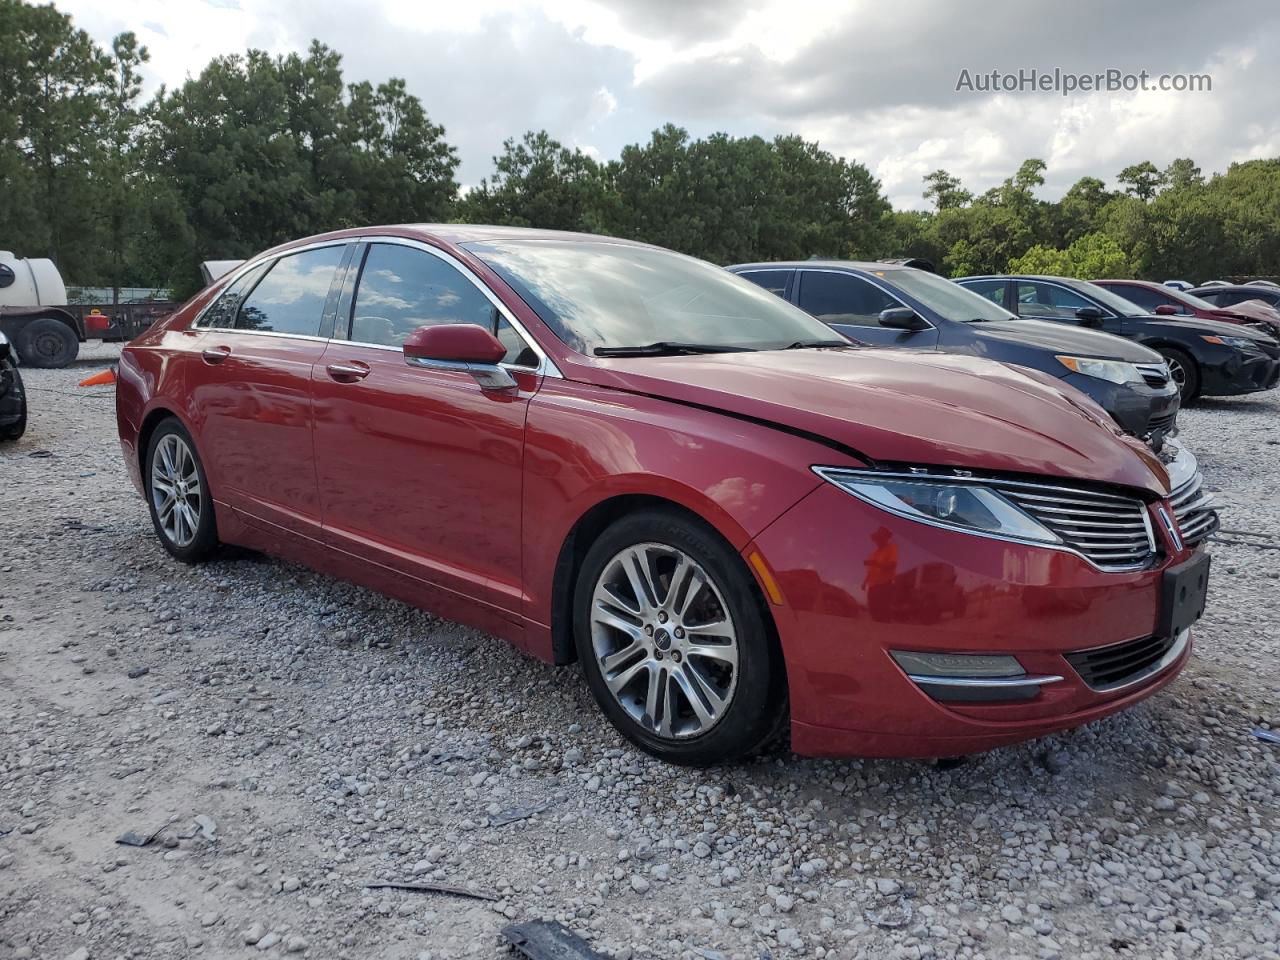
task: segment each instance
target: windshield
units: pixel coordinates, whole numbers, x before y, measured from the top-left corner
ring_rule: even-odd
[[[1220,309],[1218,306],[1196,295],[1182,291],[1177,291],[1177,299],[1198,309],[1215,310]]]
[[[1089,282],[1067,278],[1053,278],[1058,282],[1076,290],[1122,316],[1147,316],[1151,312],[1109,289]]]
[[[1019,319],[986,297],[932,273],[916,269],[897,269],[883,272],[873,271],[903,292],[914,298],[946,319],[963,322],[1006,321]]]
[[[801,342],[833,340],[831,328],[757,285],[703,261],[664,250],[602,241],[505,240],[465,244],[466,248],[492,268],[525,299],[561,340],[574,350],[591,355],[597,349],[631,347],[664,342],[681,342],[728,348],[779,349]]]

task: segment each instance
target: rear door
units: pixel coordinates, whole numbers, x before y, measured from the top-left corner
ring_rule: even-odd
[[[244,284],[234,283],[204,318],[197,346],[201,360],[191,368],[189,395],[201,419],[198,440],[215,493],[251,523],[264,528],[318,539],[320,518],[313,452],[311,384],[312,368],[324,351],[336,304],[337,282],[350,245],[338,242],[287,254],[249,276]]]
[[[540,384],[542,359],[491,292],[456,260],[430,246],[409,241],[378,240],[366,245],[351,305],[342,309],[334,339],[313,371],[316,459],[326,542],[348,554],[434,587],[431,606],[444,615],[475,622],[478,607],[503,611],[509,618],[522,612],[521,507],[524,426],[529,401]],[[407,365],[401,349],[407,335],[421,326],[471,322],[488,328],[509,347],[505,363],[519,387],[508,394],[484,391],[468,373]]]
[[[931,325],[927,329],[916,331],[887,328],[880,325],[879,315],[883,310],[907,306],[904,302],[862,277],[844,272],[814,269],[797,270],[798,289],[794,295],[794,302],[802,309],[828,324],[841,333],[867,344],[918,349],[935,349],[938,342],[938,330]]]

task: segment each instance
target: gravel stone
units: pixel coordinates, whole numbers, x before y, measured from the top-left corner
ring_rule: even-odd
[[[970,960],[1022,957],[1146,960],[1280,960],[1280,754],[1249,731],[1280,728],[1280,517],[1275,495],[1275,424],[1280,421],[1280,393],[1208,400],[1185,409],[1179,423],[1222,507],[1209,606],[1184,676],[1143,704],[1070,732],[984,754],[950,770],[915,761],[800,759],[779,748],[753,761],[702,770],[667,766],[630,747],[597,712],[577,670],[548,668],[492,637],[286,562],[231,550],[204,566],[179,565],[160,548],[121,461],[110,388],[78,389],[75,382],[118,357],[118,347],[86,344],[74,369],[23,371],[33,407],[26,437],[0,448],[0,673],[0,930],[0,956],[157,959],[274,951],[340,958],[387,956],[444,959],[492,956],[496,927],[518,919],[558,919],[615,960],[750,958]],[[435,883],[492,892],[498,901],[366,887],[387,882]],[[160,835],[148,849],[110,845],[123,831]],[[499,827],[495,818],[513,809],[539,812]],[[217,824],[212,837],[191,826],[200,815]]]

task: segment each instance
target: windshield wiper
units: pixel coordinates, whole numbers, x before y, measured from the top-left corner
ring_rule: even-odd
[[[649,344],[634,346],[596,347],[593,352],[596,357],[608,357],[657,356],[688,354],[703,354],[745,352],[753,352],[754,348],[741,346],[670,341],[660,341]]]
[[[818,348],[847,347],[855,346],[851,341],[843,339],[817,339],[813,340],[804,340],[792,342],[781,349],[787,350]]]

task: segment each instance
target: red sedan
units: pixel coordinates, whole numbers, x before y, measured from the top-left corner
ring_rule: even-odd
[[[1265,304],[1244,302],[1227,307],[1220,307],[1191,292],[1183,291],[1152,281],[1130,280],[1095,280],[1094,284],[1108,289],[1154,314],[1173,316],[1192,316],[1204,319],[1255,326],[1280,339],[1280,315]]]
[[[1093,401],[1052,377],[975,358],[858,348],[764,289],[708,264],[650,246],[586,235],[455,225],[366,228],[306,239],[258,255],[127,346],[119,363],[118,418],[124,456],[166,550],[184,562],[208,558],[220,542],[264,549],[492,632],[551,664],[580,661],[595,698],[619,730],[642,748],[674,762],[707,763],[747,754],[789,726],[799,753],[941,756],[988,748],[1079,725],[1134,703],[1171,681],[1190,654],[1189,628],[1203,610],[1209,559],[1199,547],[1217,521],[1189,455],[1166,464],[1119,430]]]

